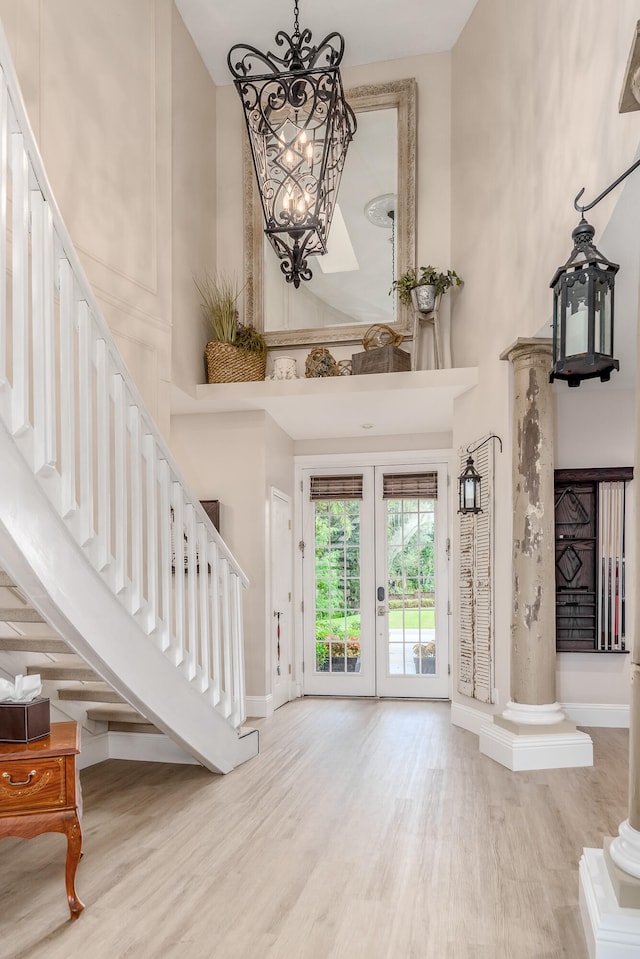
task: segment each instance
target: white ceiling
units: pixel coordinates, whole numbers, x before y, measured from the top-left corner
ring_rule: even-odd
[[[452,48],[478,0],[398,0],[373,4],[367,0],[299,0],[301,29],[309,28],[312,33],[312,42],[319,43],[330,32],[337,31],[345,37],[345,54],[342,65],[349,66],[448,50]],[[235,0],[176,0],[176,5],[216,85],[230,83],[231,77],[227,65],[227,53],[235,43],[245,43],[264,51],[277,51],[274,40],[277,30],[293,33],[293,0]]]

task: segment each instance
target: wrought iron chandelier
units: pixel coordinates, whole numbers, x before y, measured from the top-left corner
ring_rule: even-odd
[[[265,220],[265,233],[279,258],[285,279],[298,288],[301,281],[312,278],[307,257],[326,253],[328,235],[348,146],[356,130],[356,116],[345,100],[339,68],[344,50],[344,38],[337,32],[329,33],[318,46],[311,45],[311,30],[300,30],[298,0],[294,0],[294,31],[292,37],[280,29],[275,36],[276,45],[285,48],[281,56],[262,52],[247,44],[235,44],[228,53],[228,64],[242,103]]]

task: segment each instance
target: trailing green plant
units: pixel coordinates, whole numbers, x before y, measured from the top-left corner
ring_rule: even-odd
[[[406,305],[411,305],[411,291],[414,287],[424,285],[434,285],[436,296],[442,295],[453,286],[460,286],[463,281],[453,269],[442,272],[430,265],[426,267],[420,267],[419,272],[413,267],[406,271],[393,281],[389,294],[397,292],[400,302]]]
[[[238,322],[235,340],[235,345],[240,348],[248,352],[263,353],[266,349],[266,344],[263,336],[250,324],[245,325]]]

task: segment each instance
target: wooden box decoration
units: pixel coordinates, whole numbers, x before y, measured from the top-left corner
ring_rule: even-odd
[[[387,345],[374,349],[370,349],[352,355],[352,375],[376,373],[383,373],[407,371],[411,369],[411,355],[394,345]]]
[[[38,697],[30,702],[22,703],[0,702],[0,742],[26,743],[46,737],[50,734],[50,699],[43,697]]]

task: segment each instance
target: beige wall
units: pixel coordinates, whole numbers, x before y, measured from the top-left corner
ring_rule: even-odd
[[[216,271],[216,134],[215,87],[176,8],[172,6],[172,228],[172,280],[173,284],[172,381],[183,389],[190,389],[194,383],[204,382],[204,349],[207,339],[206,329],[201,320],[199,297],[193,279]]]
[[[171,447],[188,483],[199,498],[215,498],[221,501],[221,534],[250,580],[250,589],[244,594],[246,672],[246,693],[252,697],[265,697],[271,692],[269,645],[271,621],[267,608],[269,601],[268,565],[265,558],[270,554],[268,505],[271,485],[293,498],[293,443],[265,412],[191,415],[172,418]]]
[[[467,284],[455,307],[454,346],[460,365],[472,365],[494,357],[517,336],[535,335],[552,315],[548,284],[557,266],[567,260],[571,247],[571,232],[578,221],[572,200],[582,185],[591,199],[631,163],[640,137],[640,114],[618,115],[617,103],[638,13],[636,0],[564,0],[480,0],[453,52],[452,205],[453,257]],[[591,214],[599,237],[616,200],[610,196]]]
[[[591,199],[633,161],[640,135],[640,115],[619,116],[616,105],[638,14],[637,2],[622,0],[613,5],[604,0],[569,0],[560,5],[552,0],[480,0],[452,54],[452,260],[466,285],[454,303],[452,331],[455,365],[479,365],[479,386],[456,401],[453,445],[462,446],[492,430],[505,440],[505,453],[496,460],[496,681],[502,709],[508,696],[511,599],[511,371],[498,355],[516,339],[548,331],[552,306],[549,282],[557,266],[566,260],[571,250],[571,232],[578,220],[572,200],[582,185]],[[558,415],[557,465],[606,465],[630,448],[629,419],[624,391],[608,398],[611,416],[619,416],[621,431],[603,433],[602,442],[589,443],[584,426],[589,421],[587,392],[583,389],[573,401],[583,412],[576,418],[564,405]],[[558,693],[574,702],[617,702],[627,678],[624,663],[606,670],[600,695],[576,660],[560,657]],[[616,198],[608,198],[590,215],[600,237],[611,213]],[[582,457],[578,463],[574,454],[581,443]],[[560,405],[566,402],[559,386]]]
[[[0,11],[36,135],[55,196],[91,284],[123,356],[146,403],[162,429],[168,432],[172,367],[172,320],[177,317],[176,366],[179,382],[193,382],[201,373],[197,301],[190,286],[191,271],[213,259],[214,171],[214,87],[171,0],[50,0],[0,0]]]

